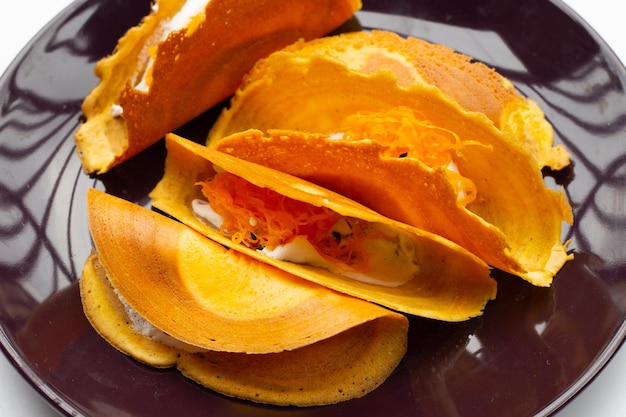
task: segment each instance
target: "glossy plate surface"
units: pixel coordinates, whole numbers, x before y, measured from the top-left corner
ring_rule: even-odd
[[[76,282],[91,245],[86,220],[85,191],[93,186],[148,207],[148,193],[161,176],[164,151],[162,142],[101,178],[84,175],[74,151],[73,134],[80,120],[80,102],[96,83],[92,65],[111,51],[119,36],[149,11],[149,1],[79,0],[54,20],[26,48],[0,81],[0,341],[6,354],[31,384],[67,415],[103,415],[328,416],[525,416],[550,414],[584,386],[597,373],[624,340],[626,309],[626,72],[601,40],[557,2],[533,0],[524,2],[485,0],[462,2],[450,0],[394,1],[364,0],[364,9],[351,24],[386,29],[443,43],[495,67],[540,104],[555,127],[557,142],[565,143],[573,155],[574,167],[547,180],[564,186],[575,210],[576,224],[564,230],[563,239],[569,239],[577,257],[559,273],[552,288],[537,288],[495,271],[500,293],[481,318],[454,325],[411,318],[409,352],[397,370],[380,388],[364,398],[329,407],[303,409],[263,406],[224,397],[191,383],[174,370],[152,370],[116,352],[91,329],[82,312]],[[178,132],[201,141],[217,112],[212,110]]]

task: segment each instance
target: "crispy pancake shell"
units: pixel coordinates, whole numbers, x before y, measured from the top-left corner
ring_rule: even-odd
[[[264,263],[270,264],[293,274],[344,293],[365,299],[393,309],[415,315],[448,321],[461,321],[481,314],[486,302],[495,297],[496,283],[490,278],[488,266],[462,248],[438,236],[386,218],[344,197],[302,180],[271,169],[244,161],[202,146],[170,133],[166,138],[167,156],[164,176],[151,193],[154,206],[219,243],[246,254]],[[282,261],[265,256],[256,250],[234,243],[214,228],[197,219],[193,212],[191,202],[203,196],[196,182],[205,180],[215,175],[216,169],[227,171],[261,187],[266,187],[290,198],[306,202],[319,207],[327,207],[342,215],[358,218],[369,222],[386,224],[408,233],[413,239],[421,272],[416,278],[396,287],[389,287],[365,283],[341,276],[322,268]]]
[[[326,135],[283,130],[270,130],[266,135],[256,129],[224,138],[217,144],[216,149],[240,158],[290,174],[332,190],[361,203],[388,217],[422,228],[451,240],[475,254],[490,265],[523,278],[537,286],[549,286],[553,277],[570,257],[560,240],[561,220],[571,220],[568,204],[564,195],[545,187],[539,175],[525,161],[501,148],[498,154],[486,148],[470,147],[463,151],[465,155],[455,161],[462,173],[473,179],[477,186],[477,199],[466,206],[459,204],[457,196],[444,170],[430,168],[419,161],[409,158],[387,158],[382,155],[386,147],[371,141],[343,141],[330,138]],[[507,163],[516,165],[500,173]],[[515,173],[521,175],[525,163],[526,171],[523,177],[515,177]]]
[[[388,377],[398,364],[406,351],[408,321],[402,315],[383,313],[376,319],[359,324],[326,339],[289,351],[265,354],[255,354],[220,352],[205,350],[194,352],[171,346],[138,333],[129,325],[130,319],[107,278],[107,274],[100,262],[96,253],[86,261],[80,281],[81,298],[86,315],[98,333],[115,348],[139,361],[155,367],[165,368],[175,366],[185,375],[206,387],[223,394],[253,401],[278,405],[310,406],[331,404],[363,396],[377,387]],[[337,312],[341,316],[341,306]]]
[[[176,221],[137,205],[91,188],[88,192],[89,224],[99,261],[107,272],[109,281],[126,303],[158,329],[187,344],[208,350],[253,353],[267,353],[295,349],[332,336],[360,324],[384,316],[397,317],[397,314],[361,300],[343,295],[295,277],[288,273],[234,251],[229,250]]]
[[[207,2],[204,12],[193,18],[183,29],[174,31],[165,39],[161,40],[163,29],[188,2],[181,0],[158,0],[151,13],[120,39],[114,52],[97,63],[94,71],[101,81],[87,97],[82,106],[86,121],[80,127],[76,135],[77,150],[86,172],[103,173],[139,152],[233,93],[240,83],[243,76],[258,59],[301,38],[310,39],[326,34],[348,19],[360,6],[360,0],[299,1],[286,7],[282,1],[211,0]],[[141,83],[143,71],[149,72],[145,82],[149,89],[134,88]]]
[[[485,114],[497,128],[512,135],[529,150],[540,168],[546,166],[557,170],[569,165],[570,155],[562,145],[553,146],[553,129],[540,108],[534,101],[521,95],[510,81],[491,68],[466,55],[458,53],[446,46],[411,37],[405,39],[389,31],[374,30],[349,33],[308,41],[299,41],[273,54],[268,59],[260,61],[246,78],[242,88],[233,101],[231,107],[211,130],[210,139],[215,140],[233,133],[251,128],[290,128],[322,133],[331,133],[324,124],[317,121],[318,114],[307,113],[306,106],[291,107],[286,111],[304,112],[309,124],[300,126],[284,125],[265,125],[263,118],[254,121],[260,123],[247,123],[246,115],[250,113],[248,96],[257,82],[263,82],[270,72],[266,67],[290,65],[295,61],[322,59],[336,63],[357,73],[368,75],[383,71],[391,73],[395,76],[400,87],[406,88],[416,85],[434,86],[465,110]],[[293,85],[287,91],[294,94],[294,100],[304,98],[311,100],[306,89],[299,91],[299,85]],[[270,92],[268,107],[275,104]],[[343,90],[337,89],[336,94],[343,94]],[[325,80],[318,80],[321,85]]]
[[[402,86],[396,72],[386,69],[366,74],[318,53],[307,56],[293,55],[288,52],[275,53],[257,65],[232,101],[232,106],[221,115],[210,135],[207,145],[306,179],[354,199],[389,217],[441,235],[472,251],[492,266],[522,277],[535,285],[548,286],[563,264],[571,258],[561,240],[561,224],[573,222],[571,209],[563,192],[549,189],[544,182],[538,165],[524,145],[499,129],[483,113],[466,111],[438,88],[420,83]],[[456,134],[461,141],[477,143],[455,151],[451,158],[462,175],[472,180],[477,190],[477,198],[465,207],[457,207],[455,195],[450,192],[443,172],[419,166],[421,161],[376,161],[363,162],[345,148],[341,156],[334,152],[343,147],[360,147],[352,144],[298,144],[277,140],[271,151],[262,148],[270,144],[241,144],[243,136],[221,136],[233,132],[242,132],[249,128],[265,131],[277,129],[319,133],[331,136],[350,127],[349,118],[362,112],[377,112],[381,114],[400,107],[411,109],[433,125]],[[372,186],[379,194],[366,192]]]

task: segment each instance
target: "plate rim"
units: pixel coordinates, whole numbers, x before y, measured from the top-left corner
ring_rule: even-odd
[[[0,349],[11,365],[33,390],[37,394],[50,405],[52,409],[65,415],[83,415],[82,410],[75,406],[72,401],[52,387],[37,373],[35,368],[20,354],[7,332],[4,320],[0,317]],[[585,390],[610,363],[620,349],[626,349],[626,317],[623,316],[620,326],[616,330],[610,340],[597,355],[581,375],[547,405],[536,413],[535,417],[543,417],[551,415],[559,411]],[[569,17],[578,25],[600,46],[600,54],[609,61],[610,67],[621,80],[626,80],[626,66],[610,46],[588,22],[566,3],[561,0],[547,0]],[[36,33],[12,60],[0,77],[0,85],[5,84],[10,77],[15,75],[22,60],[37,43],[45,33],[61,19],[82,7],[94,2],[94,0],[74,0],[42,26]]]

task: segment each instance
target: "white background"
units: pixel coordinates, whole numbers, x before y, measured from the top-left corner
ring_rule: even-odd
[[[15,1],[3,0],[0,4],[0,73],[2,73],[27,42],[50,20],[71,2],[70,0],[21,0]],[[590,416],[611,417],[626,417],[626,346],[624,346],[592,383],[586,389],[564,408],[555,417],[586,417]],[[4,356],[0,353],[0,417],[37,417],[58,416],[21,376]],[[626,34],[624,34],[624,22],[622,13],[616,13],[614,0],[567,0],[567,4],[590,24],[607,42],[622,60],[626,63]]]

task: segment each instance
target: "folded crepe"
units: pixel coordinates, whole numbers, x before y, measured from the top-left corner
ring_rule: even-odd
[[[166,138],[167,155],[164,176],[151,193],[153,206],[225,246],[317,284],[409,314],[448,321],[459,321],[480,315],[487,301],[495,297],[496,287],[486,264],[462,248],[441,237],[384,217],[347,198],[295,177],[215,151],[170,133]],[[219,198],[208,199],[214,184]],[[300,225],[295,234],[291,225],[294,221]],[[220,204],[233,212],[219,210]],[[232,222],[222,222],[213,214]],[[286,237],[283,241],[271,241],[276,238]]]
[[[445,237],[474,253],[490,265],[523,278],[536,285],[549,287],[554,276],[571,257],[561,241],[562,224],[573,222],[571,209],[563,192],[550,189],[544,182],[538,163],[524,144],[499,128],[483,112],[467,111],[441,89],[422,83],[400,82],[403,72],[391,65],[378,64],[377,58],[385,63],[396,56],[371,57],[368,48],[354,49],[355,65],[373,58],[378,71],[367,72],[354,70],[350,65],[319,53],[300,54],[289,49],[274,54],[257,65],[211,132],[207,146],[307,180],[353,199],[386,216]],[[233,134],[255,128],[266,133],[267,139],[258,134]],[[316,45],[334,45],[332,40],[320,40]]]
[[[334,105],[325,110],[326,101],[320,100],[307,89],[315,83],[327,94],[327,79],[312,78],[306,71],[306,63],[318,59],[334,63],[358,74],[369,75],[384,72],[394,76],[400,88],[422,85],[435,87],[465,110],[485,115],[499,129],[511,135],[530,151],[538,166],[559,170],[570,164],[570,155],[562,145],[554,146],[554,131],[539,106],[532,100],[521,95],[510,81],[491,68],[467,55],[458,53],[446,46],[411,37],[405,39],[389,31],[375,30],[349,33],[308,41],[299,41],[261,61],[253,68],[227,110],[212,129],[209,136],[210,142],[233,133],[251,128],[287,128],[330,134],[336,127],[325,113],[333,111]],[[283,66],[290,70],[298,70],[306,85],[304,89],[293,78],[281,79]],[[282,119],[273,119],[264,114],[268,112],[286,113]],[[340,87],[334,91],[338,95],[351,94]],[[258,106],[255,100],[265,101],[265,107]],[[371,94],[377,95],[385,91],[373,90]],[[260,119],[256,117],[259,111],[263,115]],[[275,80],[279,82],[275,85],[270,84]],[[282,92],[275,97],[274,92]],[[338,87],[331,82],[332,88]]]
[[[96,249],[86,262],[79,282],[84,311],[95,329],[114,347],[140,361],[155,367],[175,366],[190,378],[209,388],[227,395],[264,403],[304,406],[330,404],[365,395],[384,381],[398,364],[406,350],[408,323],[406,317],[370,303],[332,291],[250,258],[235,251],[230,251],[176,221],[132,203],[92,189],[88,193],[89,223]]]
[[[232,94],[240,84],[242,77],[258,59],[299,39],[310,39],[327,34],[348,19],[360,6],[360,0],[299,1],[286,7],[282,1],[184,0],[156,0],[150,14],[137,26],[132,28],[120,39],[114,52],[96,64],[95,71],[101,81],[84,101],[82,107],[86,120],[79,128],[75,136],[77,151],[82,160],[84,170],[90,173],[103,173],[153,144],[169,132],[177,128]]]

